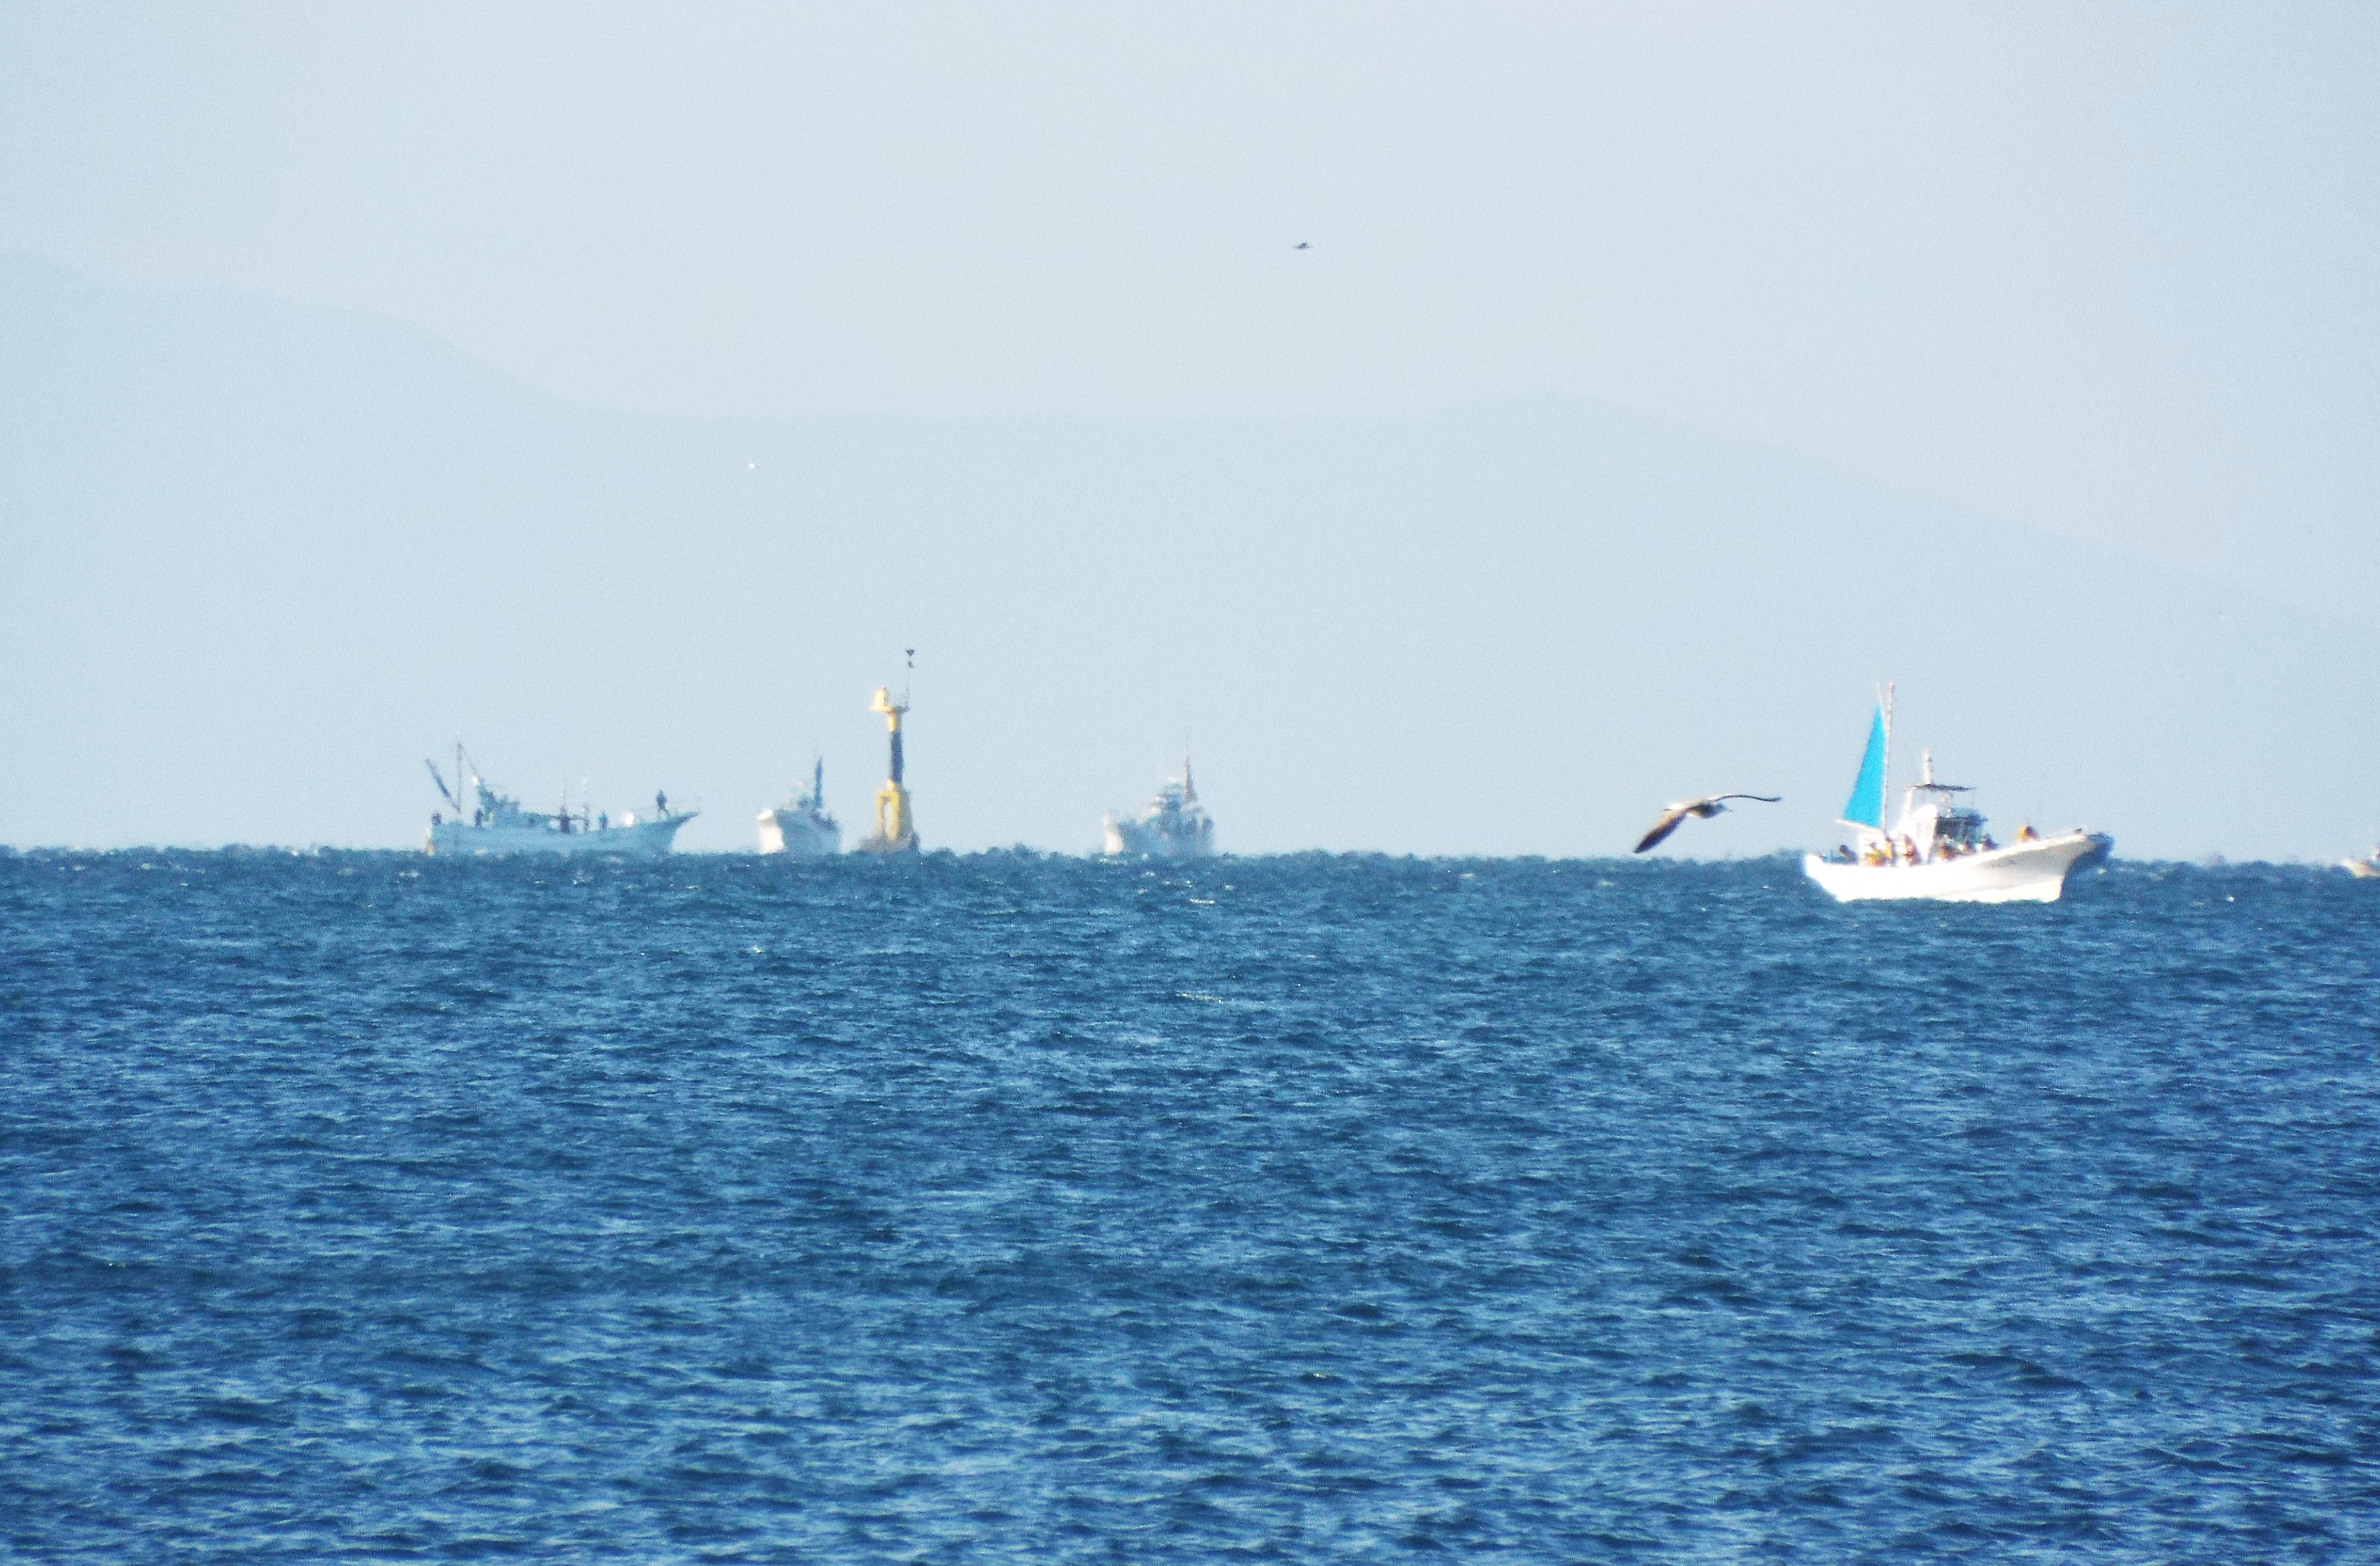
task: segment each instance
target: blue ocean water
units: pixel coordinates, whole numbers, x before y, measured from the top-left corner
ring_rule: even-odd
[[[721,856],[591,867],[155,851],[0,860],[0,1555],[45,1560],[2367,1560],[2380,1558],[2380,888],[2309,868],[2114,866],[2046,907],[1836,907],[1781,860],[1728,864],[1220,860],[1182,871],[1011,856],[803,865]]]

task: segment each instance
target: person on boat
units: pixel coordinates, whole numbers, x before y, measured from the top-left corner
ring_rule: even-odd
[[[2030,843],[2038,841],[2038,834],[2028,821],[2021,825],[2017,839],[2018,843]]]
[[[657,812],[664,816],[668,813],[665,791],[658,791],[655,797]]]

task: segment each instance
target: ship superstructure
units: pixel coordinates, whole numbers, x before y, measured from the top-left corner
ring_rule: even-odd
[[[840,823],[825,810],[822,788],[822,758],[814,764],[814,776],[807,792],[799,792],[774,808],[759,812],[759,850],[763,855],[781,854],[795,857],[820,857],[836,855],[841,851]]]
[[[1185,750],[1181,777],[1165,781],[1151,802],[1136,819],[1125,819],[1111,811],[1103,819],[1103,852],[1107,856],[1153,858],[1186,858],[1206,856],[1213,853],[1214,823],[1197,798],[1189,753]]]
[[[899,702],[892,699],[887,687],[878,687],[870,708],[886,718],[889,739],[889,766],[887,782],[876,795],[875,832],[858,845],[860,852],[882,854],[915,853],[920,848],[904,778],[903,719],[909,708],[906,690]]]
[[[434,762],[425,763],[454,816],[433,812],[423,847],[431,855],[476,856],[530,854],[572,856],[593,855],[657,857],[669,853],[674,835],[698,812],[671,810],[665,792],[656,793],[653,812],[641,818],[632,811],[614,822],[608,812],[595,812],[586,801],[575,809],[565,800],[553,813],[525,810],[518,799],[487,782],[458,743],[455,758],[455,784],[451,790]],[[471,798],[467,815],[464,795]]]

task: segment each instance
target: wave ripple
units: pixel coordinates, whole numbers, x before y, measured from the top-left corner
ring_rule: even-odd
[[[2380,1559],[2380,900],[2344,878],[2289,868],[2117,866],[2051,908],[1836,908],[1779,861],[1717,866],[1292,858],[1163,871],[1006,855],[899,865],[683,858],[650,867],[469,866],[382,855],[200,854],[0,857],[0,1550],[40,1560],[1380,1560]]]

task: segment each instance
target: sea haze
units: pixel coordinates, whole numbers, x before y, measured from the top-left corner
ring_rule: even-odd
[[[32,1560],[2350,1560],[2380,1553],[2379,902],[2336,871],[2117,864],[2050,907],[1834,906],[1782,859],[1716,865],[1289,856],[1163,869],[1006,855],[807,865],[710,856],[634,866],[153,852],[0,857],[0,1547]]]
[[[0,795],[0,844],[412,846],[441,804],[420,765],[463,736],[490,776],[542,811],[570,796],[619,815],[660,791],[704,808],[680,846],[750,850],[755,821],[823,751],[829,801],[846,824],[867,820],[885,751],[868,698],[919,648],[907,742],[920,832],[929,847],[1089,849],[1105,809],[1136,807],[1189,743],[1225,848],[1588,856],[1623,851],[1667,800],[1733,789],[1787,800],[1695,826],[1683,852],[1742,855],[1831,844],[1879,680],[1899,680],[1898,777],[1925,747],[2003,824],[2108,829],[2126,855],[2338,857],[2380,835],[2369,795],[2324,781],[2380,776],[2380,725],[2363,721],[2380,637],[1985,518],[1802,457],[1588,401],[1505,401],[1406,419],[688,419],[580,407],[516,383],[412,327],[239,296],[113,290],[49,264],[0,257],[0,726],[26,763]]]

